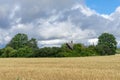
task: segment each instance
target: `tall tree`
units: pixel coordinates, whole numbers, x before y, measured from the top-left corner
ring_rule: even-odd
[[[28,46],[33,49],[38,49],[37,40],[34,38],[32,38],[32,39],[28,41]]]
[[[17,49],[21,48],[25,46],[27,46],[28,40],[28,36],[25,34],[19,33],[15,35],[12,39],[7,45],[8,46],[12,47],[13,49]]]
[[[104,34],[100,35],[98,39],[99,39],[97,47],[98,48],[98,52],[102,55],[112,55],[116,53],[117,44],[116,39],[114,36],[114,35],[107,33],[102,33]]]

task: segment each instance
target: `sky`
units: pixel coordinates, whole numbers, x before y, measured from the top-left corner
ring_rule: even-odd
[[[110,14],[115,11],[116,8],[120,6],[120,0],[85,0],[86,5],[90,8],[95,10],[96,11],[101,14]]]
[[[64,43],[69,42],[70,42],[72,39],[74,43],[82,43],[86,45],[95,44],[97,44],[98,38],[102,33],[107,32],[112,34],[115,36],[118,43],[118,46],[120,46],[120,0],[114,0],[116,1],[110,0],[61,0],[0,0],[0,47],[4,47],[17,33],[23,33],[27,34],[29,38],[36,38],[38,42],[38,46],[40,47],[44,47],[59,46]]]

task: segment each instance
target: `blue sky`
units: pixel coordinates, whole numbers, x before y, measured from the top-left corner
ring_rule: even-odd
[[[91,8],[92,9],[93,9],[99,13],[104,14],[109,14],[113,13],[118,6],[120,6],[120,0],[86,0],[86,2],[85,2],[87,6]]]

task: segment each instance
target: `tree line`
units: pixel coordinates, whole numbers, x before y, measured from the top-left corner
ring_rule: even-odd
[[[68,45],[67,47],[66,43],[61,45],[61,47],[49,47],[39,48],[37,44],[37,40],[34,38],[28,39],[28,36],[27,35],[22,33],[19,33],[15,35],[11,40],[4,48],[0,49],[0,57],[77,57],[90,56],[94,56],[101,55],[99,56],[110,55],[115,55],[116,53],[117,46],[116,37],[115,39],[114,35],[107,33],[102,33],[98,38],[98,43],[97,45],[93,45],[85,46],[85,45],[80,43],[76,43],[73,45],[73,49],[72,50],[68,48]]]

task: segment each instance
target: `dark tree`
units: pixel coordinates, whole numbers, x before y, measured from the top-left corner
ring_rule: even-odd
[[[102,33],[104,34],[100,35],[98,39],[99,39],[97,47],[97,49],[99,53],[99,54],[104,55],[114,55],[116,53],[117,45],[116,39],[112,34],[106,33]]]

